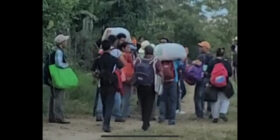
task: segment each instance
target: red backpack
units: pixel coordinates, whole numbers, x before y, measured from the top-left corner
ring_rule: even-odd
[[[162,63],[162,68],[164,79],[164,81],[170,81],[174,80],[175,76],[175,73],[173,61],[164,61],[160,62]]]
[[[211,74],[210,83],[215,87],[222,88],[220,87],[225,87],[227,84],[227,80],[228,74],[227,70],[224,65],[223,63],[216,63],[214,67]]]

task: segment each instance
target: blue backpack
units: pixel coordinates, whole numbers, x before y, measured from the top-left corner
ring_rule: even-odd
[[[137,64],[136,63],[135,70],[135,82],[136,86],[142,85],[143,86],[152,86],[154,83],[154,72],[153,63],[153,59],[143,59],[145,58],[139,60],[141,61]]]

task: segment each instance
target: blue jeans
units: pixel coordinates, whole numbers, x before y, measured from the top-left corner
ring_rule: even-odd
[[[96,117],[100,117],[104,116],[102,115],[103,113],[102,109],[103,111],[103,107],[100,93],[97,94],[99,94],[98,97],[96,111]]]
[[[122,98],[122,117],[127,118],[130,114],[130,98],[132,90],[132,86],[131,85],[123,84],[124,92],[124,96]]]
[[[204,112],[203,114],[204,108],[204,92],[206,87],[207,79],[204,78],[202,81],[197,82],[196,86],[195,87],[194,104],[195,102],[195,113],[198,118],[203,118]]]
[[[117,93],[116,91],[115,97],[114,101],[115,99],[113,110],[113,116],[117,117],[116,118],[116,119],[120,119],[122,117],[121,110],[121,95],[118,91]]]
[[[160,113],[159,119],[161,120],[168,119],[170,121],[175,121],[176,115],[177,96],[177,87],[176,82],[171,82],[167,83],[164,83],[163,88],[163,92],[161,96],[159,97],[160,99],[159,107]]]

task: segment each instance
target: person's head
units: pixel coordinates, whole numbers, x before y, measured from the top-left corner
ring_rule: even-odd
[[[111,46],[111,45],[110,41],[106,40],[102,41],[101,45],[104,52],[107,51],[109,51]]]
[[[67,40],[71,37],[69,36],[65,36],[62,34],[60,34],[57,36],[56,37],[54,40],[56,44],[57,47],[61,48],[65,48],[67,45]]]
[[[225,48],[218,48],[216,52],[216,57],[223,57],[225,53]]]
[[[113,47],[116,48],[117,46],[117,37],[113,35],[110,35],[108,38],[108,39]]]
[[[132,40],[132,44],[135,46],[137,46],[137,41],[135,37],[132,37],[131,40]]]
[[[149,45],[146,47],[145,46],[144,52],[145,50],[145,55],[153,55],[153,47]]]
[[[210,51],[211,47],[210,43],[206,41],[201,41],[203,42],[198,43],[199,49],[200,47],[200,52],[207,53]]]
[[[119,33],[117,36],[118,41],[119,39],[119,44],[120,44],[124,43],[126,39],[126,35],[122,33]]]
[[[130,52],[131,51],[130,46],[127,42],[123,42],[120,46],[121,51],[126,52]]]
[[[147,40],[143,41],[141,44],[141,48],[144,49],[145,49],[146,46],[150,45],[150,42]]]
[[[164,38],[160,38],[159,42],[162,43],[169,43],[169,40],[168,39],[163,37]]]
[[[140,44],[146,39],[142,36],[139,36],[138,41]]]

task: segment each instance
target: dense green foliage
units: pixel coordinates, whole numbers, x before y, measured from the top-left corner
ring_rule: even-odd
[[[237,35],[237,0],[43,0],[43,45],[44,57],[54,45],[53,41],[55,36],[60,33],[71,35],[71,43],[67,52],[68,58],[78,67],[87,70],[90,68],[93,59],[96,54],[96,48],[95,41],[101,37],[102,30],[106,26],[123,26],[129,30],[134,37],[144,36],[153,43],[157,44],[160,37],[167,37],[174,42],[180,43],[190,48],[190,57],[195,58],[198,52],[196,46],[198,41],[203,40],[209,41],[213,47],[212,52],[218,47],[225,47],[229,51],[231,43],[233,37]],[[223,9],[227,9],[227,14],[224,15],[214,14],[210,19],[206,17],[202,7],[205,6],[208,12],[216,12]]]

